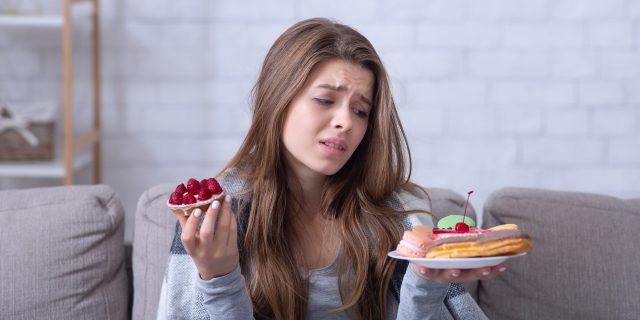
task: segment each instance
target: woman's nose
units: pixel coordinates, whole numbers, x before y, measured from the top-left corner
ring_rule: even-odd
[[[352,115],[354,114],[349,110],[351,109],[348,103],[342,103],[339,108],[333,109],[335,110],[332,121],[332,127],[342,129],[346,131],[351,130],[353,123]]]

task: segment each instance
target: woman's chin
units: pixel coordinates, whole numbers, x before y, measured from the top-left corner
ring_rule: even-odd
[[[332,165],[328,165],[317,167],[315,171],[326,176],[332,176],[339,172],[345,164],[330,164]]]

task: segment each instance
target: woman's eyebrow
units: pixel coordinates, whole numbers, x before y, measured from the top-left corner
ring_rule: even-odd
[[[348,88],[342,85],[335,86],[328,84],[321,84],[317,86],[317,88],[330,89],[328,90],[339,91],[344,91]],[[360,99],[364,102],[370,106],[372,106],[372,104],[371,100],[366,97],[365,95],[361,94],[359,94]]]

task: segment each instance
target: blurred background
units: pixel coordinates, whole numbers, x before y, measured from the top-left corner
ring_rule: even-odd
[[[397,106],[410,142],[413,159],[412,179],[426,187],[450,188],[463,195],[474,189],[471,203],[479,212],[489,194],[500,187],[515,186],[602,193],[624,198],[640,196],[640,0],[511,0],[311,1],[293,0],[261,1],[160,0],[103,0],[100,4],[102,88],[102,183],[112,186],[119,194],[127,212],[126,239],[132,239],[133,217],[138,197],[149,187],[162,183],[177,184],[191,177],[202,178],[215,175],[236,151],[250,123],[249,95],[266,52],[279,34],[300,19],[324,16],[352,26],[371,40],[389,71]],[[0,102],[17,106],[34,100],[61,101],[60,27],[3,26],[0,18]],[[91,125],[90,41],[91,30],[88,16],[74,9],[74,131],[83,131]],[[2,1],[0,8],[8,16],[17,6],[26,15],[60,15],[61,1]],[[60,185],[60,178],[14,177],[9,174],[0,177],[0,189]],[[90,166],[78,169],[75,184],[92,183]]]

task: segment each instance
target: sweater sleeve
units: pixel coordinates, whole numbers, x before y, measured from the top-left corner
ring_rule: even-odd
[[[447,310],[444,302],[449,285],[438,283],[424,279],[408,268],[404,276],[400,292],[400,301],[397,314],[397,319],[453,319]]]
[[[222,319],[237,320],[254,319],[251,300],[245,290],[245,280],[238,266],[234,271],[224,276],[207,280],[203,280],[197,275],[196,288],[202,293],[204,306],[211,319]]]

